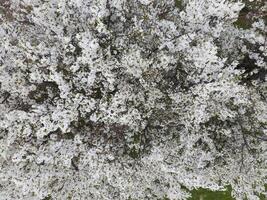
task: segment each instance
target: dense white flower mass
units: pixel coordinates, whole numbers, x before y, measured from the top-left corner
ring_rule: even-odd
[[[267,195],[265,187],[267,176],[267,87],[266,79],[267,67],[266,11],[267,3],[260,0],[249,1],[226,0],[48,0],[0,0],[0,200],[43,200],[84,199],[101,200],[120,199],[124,200],[157,199],[185,200],[190,197],[190,190],[197,188],[206,188],[212,190],[223,190],[229,185],[232,189],[232,196],[238,200],[258,200],[260,195]]]

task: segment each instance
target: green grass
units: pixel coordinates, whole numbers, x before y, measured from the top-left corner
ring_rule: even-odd
[[[235,199],[231,197],[231,189],[229,186],[226,191],[213,191],[206,189],[203,188],[195,189],[191,191],[192,197],[187,200],[233,200]]]
[[[225,191],[212,191],[208,189],[202,188],[195,189],[191,191],[190,192],[192,196],[186,200],[235,200],[231,195],[231,190],[232,192],[231,186],[227,186]],[[259,196],[260,200],[266,200],[266,196],[265,196],[262,194],[261,194],[257,196]],[[165,197],[161,200],[171,200],[166,197]],[[266,190],[267,188],[267,183],[265,186]],[[186,190],[188,189],[186,188],[185,188]]]
[[[204,188],[200,188],[189,191],[191,193],[192,197],[188,198],[188,200],[235,200],[235,199],[231,197],[231,190],[232,190],[230,186],[228,186],[225,191],[212,191]],[[165,197],[161,200],[171,200],[166,197]],[[185,188],[183,189],[187,190],[189,189]]]

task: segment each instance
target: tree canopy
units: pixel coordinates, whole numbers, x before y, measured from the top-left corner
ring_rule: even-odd
[[[265,185],[267,176],[267,93],[266,74],[267,70],[266,31],[266,2],[261,0],[108,0],[0,0],[0,191],[0,199],[43,199],[102,199],[187,199],[191,195],[189,191],[198,188],[205,188],[212,191],[223,190],[230,185],[232,197],[238,200],[247,199],[259,199],[259,195],[266,195]]]

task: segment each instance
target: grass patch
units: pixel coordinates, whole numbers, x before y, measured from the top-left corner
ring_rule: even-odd
[[[191,197],[187,200],[235,200],[231,195],[231,187],[227,187],[227,190],[225,191],[213,191],[206,189],[203,188],[195,189],[191,191],[192,197]]]

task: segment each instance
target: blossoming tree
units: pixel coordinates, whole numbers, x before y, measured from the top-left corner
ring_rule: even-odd
[[[267,143],[266,24],[266,2],[259,0],[250,1],[224,0],[24,0],[1,0],[0,5],[0,184],[0,199],[108,199],[188,199],[191,189],[203,187],[212,190],[222,190],[231,184],[233,197],[237,199],[259,199],[259,194],[266,195],[265,187],[267,172]]]

